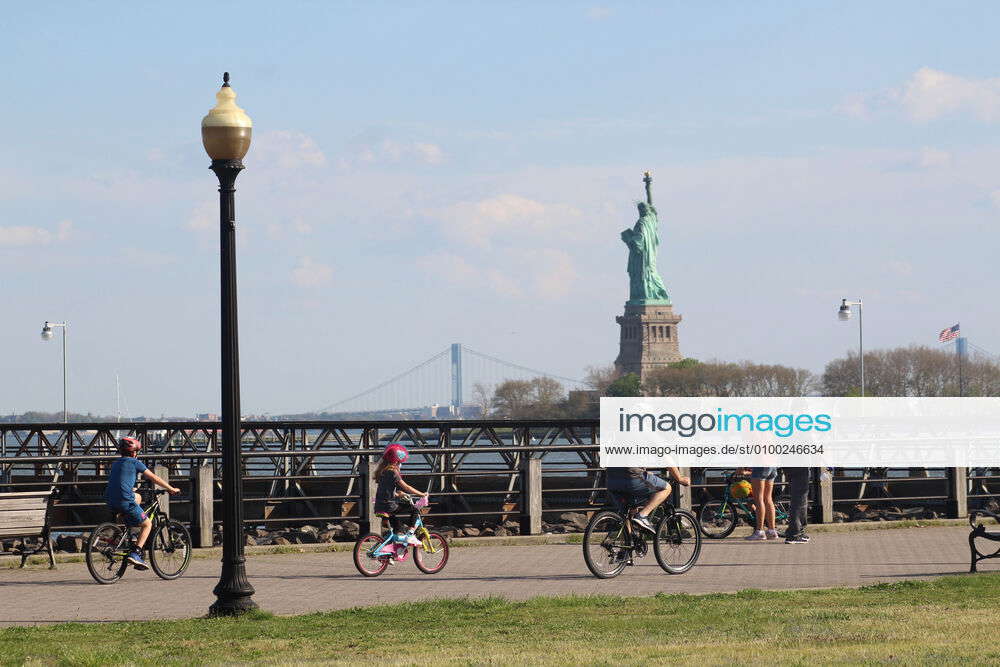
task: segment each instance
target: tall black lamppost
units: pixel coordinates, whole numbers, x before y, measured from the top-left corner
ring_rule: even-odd
[[[235,238],[234,184],[239,173],[244,167],[242,161],[250,146],[252,123],[247,114],[235,104],[236,94],[229,85],[229,75],[227,71],[222,88],[216,95],[217,103],[202,120],[202,137],[204,146],[212,162],[210,167],[218,177],[220,198],[221,332],[222,443],[223,463],[223,551],[221,577],[214,590],[217,600],[209,609],[210,616],[237,615],[258,607],[252,598],[254,591],[247,578],[245,568],[243,510],[237,309]]]

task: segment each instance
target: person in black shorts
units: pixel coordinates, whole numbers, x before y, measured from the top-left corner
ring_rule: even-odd
[[[656,532],[648,518],[649,514],[669,497],[672,489],[667,481],[641,467],[617,468],[610,468],[606,468],[608,493],[613,496],[618,495],[625,496],[626,502],[645,503],[632,519],[633,523],[650,532]],[[677,467],[667,468],[672,479],[684,486],[690,486],[690,479],[682,475]]]

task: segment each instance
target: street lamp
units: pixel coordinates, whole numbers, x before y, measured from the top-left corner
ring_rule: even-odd
[[[220,579],[213,591],[217,598],[208,612],[214,616],[233,616],[258,608],[252,597],[255,591],[248,581],[245,570],[240,413],[234,206],[235,179],[244,167],[242,160],[250,146],[252,123],[248,115],[235,104],[236,95],[229,83],[229,73],[225,72],[221,89],[216,95],[217,103],[202,120],[202,138],[205,149],[212,161],[210,168],[218,176],[220,199],[221,334],[222,445],[223,479],[223,553]]]
[[[838,316],[841,321],[847,321],[851,319],[852,314],[851,306],[858,306],[859,335],[860,384],[860,396],[865,397],[865,380],[863,350],[863,302],[860,298],[856,301],[849,301],[845,298],[839,308]]]
[[[52,339],[54,334],[52,329],[55,327],[62,328],[63,332],[62,343],[62,359],[63,381],[63,423],[67,422],[67,372],[66,349],[66,336],[68,328],[68,323],[64,322],[60,323],[46,321],[43,326],[40,336],[43,341],[47,341]]]

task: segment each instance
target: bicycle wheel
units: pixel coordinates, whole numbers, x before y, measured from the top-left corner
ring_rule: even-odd
[[[92,577],[100,584],[111,584],[117,582],[123,575],[128,563],[126,559],[128,550],[127,537],[122,526],[114,523],[104,523],[96,527],[91,533],[87,542],[85,558],[88,569]]]
[[[449,547],[445,538],[439,534],[431,532],[422,539],[423,545],[413,547],[414,562],[419,570],[426,574],[434,574],[441,571],[447,563],[449,555]]]
[[[701,531],[706,537],[714,539],[723,539],[734,531],[738,523],[736,510],[732,502],[709,501],[702,504],[699,514],[699,524]]]
[[[594,515],[584,531],[583,548],[585,561],[592,574],[599,578],[611,578],[620,574],[624,569],[631,558],[633,548],[631,535],[626,529],[624,518],[618,512],[602,511]]]
[[[654,553],[659,564],[665,571],[671,574],[681,574],[689,570],[695,563],[700,555],[701,545],[701,531],[693,514],[683,510],[675,510],[674,515],[668,515],[659,522],[654,540]]]
[[[179,522],[171,520],[161,524],[153,536],[149,548],[150,564],[155,573],[163,579],[168,580],[176,579],[184,573],[190,562],[192,551],[192,543],[188,530]]]
[[[371,552],[386,539],[378,534],[370,533],[359,538],[356,543],[353,552],[354,563],[359,572],[366,577],[374,577],[379,575],[385,570],[388,565],[389,556],[372,557]]]

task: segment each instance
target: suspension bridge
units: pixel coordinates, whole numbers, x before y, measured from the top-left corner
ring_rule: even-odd
[[[453,416],[478,416],[485,401],[492,397],[496,386],[508,380],[529,380],[542,377],[557,381],[567,390],[586,388],[584,381],[521,365],[472,349],[460,343],[454,343],[410,368],[363,391],[343,397],[320,408],[314,412],[334,415],[363,413],[376,414],[389,414],[402,412],[417,413],[430,417]]]

